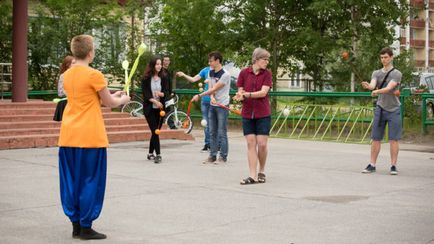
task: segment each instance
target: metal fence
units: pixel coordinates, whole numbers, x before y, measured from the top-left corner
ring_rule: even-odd
[[[369,101],[371,97],[371,92],[278,92],[273,91],[268,94],[275,102],[272,114],[272,127],[270,132],[270,136],[300,139],[323,140],[330,140],[340,142],[365,143],[369,143],[369,132],[372,126],[373,116],[373,105],[359,105],[358,100],[365,99],[365,101]],[[422,99],[422,108],[421,119],[422,133],[427,133],[427,126],[434,125],[434,118],[428,116],[427,109],[427,101],[430,102],[434,101],[434,94],[425,93],[420,95]],[[286,101],[289,97],[308,98],[326,98],[334,100],[341,98],[348,98],[348,103],[323,104],[314,102]],[[198,90],[188,89],[176,89],[175,91],[181,98],[186,96],[190,97],[199,93]],[[400,97],[402,122],[404,117],[404,100],[411,95],[409,89],[404,89]],[[28,96],[55,95],[58,91],[40,91],[30,90]],[[200,110],[192,110],[191,116],[197,118],[201,117]],[[232,114],[229,119],[240,119],[240,117]],[[11,92],[5,92],[2,96],[11,97]],[[235,90],[230,91],[231,96],[235,94]]]
[[[0,63],[0,95],[1,99],[3,99],[4,93],[11,90],[12,82],[12,63]]]

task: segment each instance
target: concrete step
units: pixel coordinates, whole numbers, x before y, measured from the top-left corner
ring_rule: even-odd
[[[4,101],[0,101],[0,110],[5,109],[10,109],[29,108],[55,108],[57,103],[45,101],[39,100],[31,100],[27,102],[11,102],[11,100],[2,100]]]
[[[52,121],[54,113],[54,110],[52,114],[33,114],[7,115],[0,115],[0,122],[15,122],[36,121]],[[127,113],[115,112],[104,112],[103,115],[104,119],[109,118],[127,118],[131,116]]]
[[[0,100],[0,149],[43,147],[57,146],[58,139],[61,123],[52,120],[56,105],[52,102],[34,100],[24,103],[13,103],[7,100]],[[151,137],[151,133],[147,124],[145,118],[137,118],[131,117],[126,113],[112,112],[111,108],[101,107],[108,136],[110,143],[147,140]],[[163,125],[160,136],[161,139],[170,139],[193,140],[192,135],[185,134],[182,130],[169,130],[167,126]]]
[[[22,148],[45,147],[53,147],[57,146],[58,140],[58,134],[46,134],[42,135],[33,135],[11,136],[0,136],[0,149],[15,149]],[[138,131],[125,131],[127,132],[120,131],[108,132],[109,143],[124,142],[134,141],[149,140],[151,134],[149,130],[145,131],[142,130]],[[189,140],[193,140],[193,136],[190,134],[186,134],[182,131],[174,130],[162,130],[160,136],[161,139],[174,139]]]
[[[10,115],[8,116],[17,115],[54,115],[55,109],[55,107],[51,107],[33,108],[22,107],[18,108],[10,108],[6,107],[4,108],[0,108],[0,116],[3,115]],[[102,108],[102,112],[105,113],[111,112],[111,108],[103,107]]]
[[[24,108],[22,109],[39,108],[54,108],[58,105],[55,103],[50,101],[36,100],[30,100],[27,102],[11,102],[11,100],[0,100],[0,110],[7,109],[19,109]],[[106,107],[102,106],[103,109],[106,109],[111,110],[111,108]]]
[[[28,129],[30,128],[15,129],[11,129],[1,130],[0,132],[0,136],[12,136],[31,135],[52,134],[59,134],[60,132],[60,127],[56,127],[54,128],[36,128]],[[135,125],[120,125],[106,126],[106,131],[108,132],[123,131],[142,131],[149,130],[149,128],[147,124],[139,124]],[[165,125],[163,128],[167,128]]]
[[[14,123],[8,122],[0,122],[0,130],[12,129],[29,128],[29,129],[34,128],[60,128],[60,123],[55,121],[50,120],[52,121],[28,121],[12,122]],[[110,118],[104,119],[105,123],[106,126],[115,125],[133,125],[142,124],[146,123],[145,119],[139,118],[133,118],[130,117],[126,118]]]

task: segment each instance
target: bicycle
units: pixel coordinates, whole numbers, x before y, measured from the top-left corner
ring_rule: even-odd
[[[179,99],[178,95],[174,94],[172,98],[166,101],[165,104],[166,109],[171,108],[164,118],[163,123],[167,125],[171,129],[182,129],[187,134],[191,133],[193,126],[193,122],[190,116],[189,116],[183,111],[178,109],[178,106],[177,106]],[[131,101],[127,103],[123,106],[121,111],[129,113],[132,117],[144,117],[143,112],[143,104],[142,106],[143,100],[138,95],[134,94],[133,97],[136,101]]]
[[[121,112],[129,113],[131,117],[144,117],[143,112],[143,102],[142,98],[134,93],[132,96],[132,97],[131,101],[122,106]]]

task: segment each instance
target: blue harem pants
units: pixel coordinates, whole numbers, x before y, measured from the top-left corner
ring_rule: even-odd
[[[79,222],[81,227],[88,228],[92,227],[92,221],[98,217],[102,209],[104,197],[106,181],[107,161],[107,152],[106,148],[87,148],[65,147],[59,147],[59,165],[60,193],[61,201],[64,212],[72,222]]]

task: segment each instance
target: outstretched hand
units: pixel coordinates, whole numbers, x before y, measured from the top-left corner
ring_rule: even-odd
[[[237,92],[235,96],[234,95],[233,100],[237,101],[240,102],[238,101],[243,101],[244,99],[243,93],[239,92]]]
[[[127,95],[122,92],[121,96],[120,94],[121,102],[122,104],[126,104],[127,103],[131,100],[130,96]]]
[[[198,95],[194,95],[192,99],[190,100],[193,102],[199,101],[200,96]]]
[[[364,89],[369,89],[369,85],[371,84],[367,83],[369,82],[363,81],[361,84]]]

